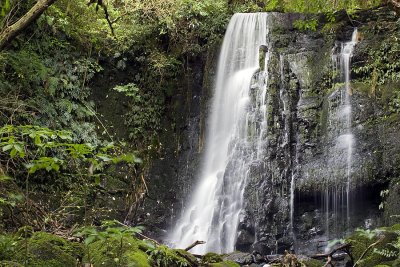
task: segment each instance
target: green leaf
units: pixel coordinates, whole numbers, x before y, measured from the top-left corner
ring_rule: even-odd
[[[97,238],[97,236],[95,235],[91,235],[87,237],[84,241],[85,245],[88,245],[94,242]]]
[[[63,140],[67,140],[72,141],[72,137],[70,132],[62,131],[61,130],[58,134],[59,137]]]
[[[19,144],[14,144],[14,148],[19,152],[23,152],[23,149],[21,145]]]
[[[34,137],[34,141],[35,145],[40,145],[42,143],[41,139],[39,135],[37,135]]]
[[[13,158],[16,156],[17,152],[18,151],[14,148],[13,148],[10,153],[10,157]]]
[[[3,153],[4,152],[7,151],[13,148],[13,145],[9,144],[5,146],[2,148]]]
[[[52,169],[58,172],[60,168],[60,165],[59,165],[55,163],[54,162],[51,166]]]
[[[1,10],[0,15],[1,15],[0,17],[4,17],[9,11],[11,7],[10,0],[5,0],[4,4],[2,5],[1,6]]]
[[[0,175],[0,182],[4,182],[12,180],[13,179],[9,176],[5,175]]]
[[[97,154],[96,156],[102,160],[106,162],[111,161],[112,159],[109,155],[103,154]]]
[[[96,175],[94,176],[95,180],[95,184],[97,185],[100,185],[101,181],[101,179],[100,175]]]

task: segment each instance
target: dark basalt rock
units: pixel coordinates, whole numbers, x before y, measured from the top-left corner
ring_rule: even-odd
[[[388,38],[389,34],[399,30],[398,17],[386,7],[359,13],[356,21],[350,21],[346,14],[340,13],[331,31],[323,30],[323,25],[315,32],[302,32],[291,27],[294,21],[305,16],[298,14],[270,13],[270,41],[268,70],[269,74],[267,95],[268,107],[268,131],[265,138],[266,153],[251,165],[250,174],[244,195],[246,201],[238,229],[238,249],[249,251],[257,250],[263,255],[278,253],[295,248],[297,244],[306,244],[315,251],[321,248],[314,244],[328,239],[324,224],[327,217],[322,203],[327,183],[335,183],[334,177],[341,175],[329,172],[327,157],[335,144],[329,137],[329,104],[334,105],[333,73],[331,56],[334,47],[338,48],[341,42],[350,40],[355,25],[359,27],[360,41],[356,46],[352,60],[352,67],[360,67],[366,64],[368,55],[381,44],[375,40]],[[167,130],[161,141],[164,145],[163,159],[155,160],[149,172],[151,199],[146,200],[145,211],[151,213],[146,219],[153,222],[154,229],[168,229],[177,219],[196,182],[204,140],[204,134],[213,76],[215,72],[217,53],[216,49],[207,59],[195,64],[190,82],[193,87],[189,95],[183,95],[182,89],[173,97],[177,107],[170,110],[173,119],[169,117],[165,123]],[[380,201],[379,191],[392,177],[400,177],[400,141],[398,134],[400,127],[400,116],[388,111],[387,104],[369,93],[369,85],[360,81],[366,74],[353,73],[351,87],[352,125],[351,129],[354,136],[352,175],[354,200],[363,203],[363,197],[370,200],[371,209],[364,209],[352,206],[354,213],[349,224],[354,227],[363,225],[365,219],[375,217],[370,215],[377,212],[377,207]],[[290,226],[290,187],[292,176],[296,182],[294,225],[295,241]],[[399,84],[380,89],[390,96]],[[251,92],[261,89],[253,85]],[[283,76],[280,68],[283,62]],[[282,112],[285,105],[288,112]],[[327,216],[332,220],[338,219]]]
[[[331,58],[332,48],[344,41],[350,41],[354,26],[348,20],[340,21],[340,25],[333,34],[297,32],[287,26],[294,17],[287,14],[272,14],[273,26],[269,37],[271,43],[269,67],[269,81],[267,93],[269,108],[268,151],[263,160],[265,167],[248,182],[245,197],[247,201],[245,210],[247,223],[243,221],[242,225],[253,224],[256,235],[256,241],[252,246],[265,253],[292,249],[294,244],[289,227],[289,192],[292,175],[296,177],[295,230],[298,243],[311,241],[306,246],[314,247],[313,251],[319,251],[315,243],[327,239],[325,226],[326,214],[321,208],[323,204],[317,199],[324,199],[325,181],[328,176],[335,180],[338,175],[328,173],[327,158],[335,143],[326,141],[326,133],[328,128],[326,104],[332,91],[332,63]],[[353,156],[352,176],[354,187],[352,194],[357,202],[363,203],[362,196],[367,189],[369,193],[369,199],[379,199],[379,190],[368,190],[368,185],[379,185],[383,175],[389,179],[398,172],[398,157],[388,157],[400,154],[400,144],[391,131],[398,128],[398,119],[392,120],[390,125],[380,119],[385,113],[383,104],[360,91],[352,84],[352,131],[355,137]],[[366,14],[361,14],[367,24],[363,24],[359,29],[361,33],[369,31],[376,23],[392,25],[392,29],[398,27],[395,23],[396,19],[389,9],[379,9],[368,13],[373,13],[373,21]],[[368,52],[376,46],[371,35],[368,40],[364,39],[356,46],[352,62],[364,61]],[[363,216],[355,203],[352,208],[355,212],[350,221],[351,227],[363,226],[370,212],[365,209]],[[301,206],[307,206],[313,194],[315,197],[310,211],[303,212]],[[284,76],[279,72],[280,60],[283,54],[284,59],[283,64]],[[371,201],[369,205],[377,211],[377,201]],[[284,103],[290,111],[282,117]],[[375,118],[376,126],[369,126],[371,118]],[[343,219],[330,217],[331,223]],[[285,134],[290,137],[288,141],[284,139]],[[240,228],[241,236],[246,229]],[[331,225],[331,230],[337,225]],[[279,31],[273,28],[278,27]]]

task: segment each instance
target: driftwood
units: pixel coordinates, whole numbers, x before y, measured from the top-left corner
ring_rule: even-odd
[[[196,246],[201,244],[205,244],[206,242],[204,241],[200,241],[198,240],[196,241],[192,244],[183,250],[188,251]]]

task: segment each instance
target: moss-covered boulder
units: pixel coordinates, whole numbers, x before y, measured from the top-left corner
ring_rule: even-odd
[[[182,249],[174,249],[175,253],[176,253],[180,256],[184,258],[191,263],[196,263],[197,265],[198,260],[194,255],[187,251]]]
[[[80,243],[69,242],[62,238],[45,232],[38,232],[33,234],[31,238],[18,241],[16,252],[13,260],[19,263],[23,263],[27,262],[27,265],[31,267],[75,267],[78,260],[83,256],[83,247]]]
[[[132,237],[124,237],[121,239],[111,238],[104,240],[100,240],[93,243],[88,246],[85,253],[84,262],[93,264],[95,266],[118,267],[124,266],[125,267],[151,267],[150,262],[149,264],[148,256],[145,252],[148,247],[144,242]]]
[[[209,252],[211,253],[206,253],[202,258],[201,260],[202,264],[215,263],[223,262],[223,257],[220,255],[215,253]]]
[[[177,250],[168,248],[167,246],[161,245],[151,250],[150,255],[150,261],[152,267],[186,267],[193,266],[193,263],[197,264],[197,260],[193,261],[192,262],[193,258],[188,255],[188,253],[184,253],[183,250]]]
[[[224,262],[212,263],[206,266],[215,267],[239,267],[241,266],[237,263],[230,261],[222,261]]]
[[[13,257],[15,253],[16,248],[16,244],[18,240],[19,239],[15,236],[11,234],[1,234],[0,237],[0,261],[3,261],[12,260]],[[0,266],[2,266],[1,263]]]
[[[221,267],[237,267],[241,266],[239,264],[232,261],[226,260],[224,260],[223,255],[218,254],[214,253],[207,253],[202,257],[201,262],[202,266]]]

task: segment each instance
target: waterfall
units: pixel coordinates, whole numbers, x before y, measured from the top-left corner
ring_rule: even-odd
[[[351,175],[353,147],[354,137],[351,130],[352,116],[351,106],[350,99],[351,92],[350,83],[350,59],[353,53],[354,47],[357,41],[357,35],[358,33],[357,28],[355,28],[352,35],[352,41],[348,42],[343,45],[341,54],[342,62],[344,70],[345,90],[344,95],[345,93],[344,102],[345,126],[348,133],[344,135],[345,141],[347,148],[347,164],[346,173],[347,181],[346,185],[347,219],[348,224],[350,220],[350,199],[351,179]]]
[[[350,62],[357,39],[357,29],[354,29],[351,41],[342,43],[340,49],[340,54],[333,54],[332,58],[333,64],[333,72],[341,75],[334,87],[339,87],[328,97],[329,105],[329,135],[333,143],[333,149],[328,152],[328,167],[332,176],[327,178],[332,180],[327,182],[324,199],[324,207],[326,214],[326,228],[328,235],[331,230],[330,223],[330,215],[334,216],[334,221],[333,234],[336,235],[344,230],[339,228],[349,229],[350,219],[350,210],[351,204],[350,193],[352,186],[352,159],[354,142],[354,138],[351,127],[352,121],[351,93],[350,82]],[[343,218],[346,218],[344,222]]]
[[[267,43],[267,13],[254,13],[252,14],[235,14],[232,18],[227,29],[220,54],[211,113],[208,123],[208,131],[204,155],[198,184],[191,200],[186,207],[185,212],[177,223],[170,237],[170,241],[175,247],[184,248],[197,240],[207,241],[205,245],[195,247],[192,251],[196,253],[203,253],[211,251],[221,253],[234,251],[237,238],[237,230],[243,206],[243,194],[250,168],[251,162],[259,160],[265,141],[263,137],[266,124],[266,84],[268,77],[265,66],[263,71],[257,72],[259,65],[259,48]],[[263,89],[258,92],[252,92],[252,83],[262,84]],[[255,96],[257,104],[252,104],[250,99]],[[265,59],[268,63],[268,51]]]

